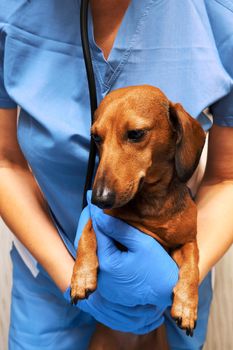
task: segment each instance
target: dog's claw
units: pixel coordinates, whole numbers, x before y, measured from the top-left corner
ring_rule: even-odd
[[[70,293],[70,304],[73,305],[77,305],[78,301],[81,300],[79,301],[83,300],[88,299],[89,296],[93,293],[95,289],[85,289],[85,291],[83,295],[82,296],[80,295],[75,295],[75,293],[73,293],[73,296],[71,292]]]
[[[186,328],[186,335],[189,336],[193,337],[193,328],[192,330],[189,326],[189,328]]]
[[[75,298],[72,297],[72,292],[70,288],[70,304],[73,305],[75,304]]]
[[[171,315],[175,321],[178,327],[186,332],[187,336],[193,336],[193,331],[196,325],[197,313],[197,298],[192,299],[194,295],[184,294],[182,284],[181,287],[176,290],[174,299],[171,310]]]
[[[89,297],[93,292],[93,290],[87,289],[86,292],[85,296],[87,300]]]
[[[182,319],[183,318],[179,317],[175,319],[175,321],[178,327],[181,328],[182,320]]]
[[[76,306],[78,302],[79,299],[77,297],[73,297],[72,299],[71,297],[71,305],[75,305]]]
[[[194,331],[194,330],[196,326],[197,321],[194,322],[194,326],[193,328],[189,327],[182,327],[182,317],[176,317],[178,318],[174,318],[174,320],[179,328],[182,330],[185,330],[186,331],[186,335],[192,337],[193,337]]]

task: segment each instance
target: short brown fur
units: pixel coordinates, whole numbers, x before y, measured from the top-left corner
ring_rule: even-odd
[[[174,289],[174,297],[171,310],[171,314],[181,328],[186,330],[187,334],[192,335],[197,320],[198,286],[199,275],[198,268],[198,249],[196,239],[197,221],[197,211],[185,182],[190,178],[198,163],[205,140],[205,135],[199,123],[189,116],[180,104],[172,104],[158,88],[145,85],[119,89],[112,92],[102,101],[96,112],[95,121],[92,127],[92,133],[97,134],[102,140],[99,146],[100,161],[95,178],[93,188],[94,195],[103,188],[107,188],[114,192],[115,196],[114,203],[110,209],[104,210],[107,214],[117,217],[156,239],[170,252],[180,269],[178,282]],[[87,292],[92,291],[96,288],[97,265],[95,236],[90,221],[82,233],[82,241],[86,244],[79,244],[71,287],[71,295],[74,301],[85,297]],[[145,136],[140,142],[132,143],[127,138],[127,130],[145,130]],[[98,340],[94,348],[92,343],[92,349],[105,349],[100,343],[101,337],[95,336]],[[111,329],[114,341],[120,343],[120,335]],[[132,346],[126,349],[138,349],[134,341]],[[115,348],[110,344],[108,349]],[[138,336],[138,345],[141,337]]]

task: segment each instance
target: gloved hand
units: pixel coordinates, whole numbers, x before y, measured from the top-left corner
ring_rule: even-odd
[[[75,242],[77,247],[82,230],[90,216],[97,239],[99,265],[100,269],[98,276],[98,290],[102,296],[108,300],[128,306],[152,304],[163,308],[172,304],[172,291],[178,279],[178,267],[174,261],[157,241],[151,237],[130,226],[122,221],[105,214],[101,209],[91,204],[91,190],[87,195],[88,207],[84,209],[80,219]],[[115,242],[119,242],[127,248],[127,251],[122,251],[118,249]]]
[[[116,219],[104,214],[102,210],[90,203],[91,191],[88,194],[88,207],[84,209],[80,218],[75,243],[76,247],[83,229],[90,216],[91,216],[97,239],[99,264],[100,268],[98,276],[98,289],[86,300],[80,301],[78,305],[82,310],[91,314],[94,318],[113,329],[140,334],[144,334],[158,327],[163,321],[162,312],[167,306],[171,304],[171,298],[172,290],[178,279],[178,269],[175,263],[161,246],[155,240],[133,228],[120,220]],[[123,252],[116,247],[115,240],[121,243],[127,248],[127,252]]]
[[[76,304],[81,310],[86,312],[90,314],[99,322],[107,326],[112,329],[124,332],[128,332],[138,334],[145,334],[159,327],[164,321],[163,312],[164,312],[163,308],[162,310],[153,305],[140,305],[132,307],[129,307],[109,301],[103,297],[102,297],[97,288],[97,290],[91,294],[88,298],[89,299],[81,300]],[[70,301],[70,287],[64,294],[66,300]]]

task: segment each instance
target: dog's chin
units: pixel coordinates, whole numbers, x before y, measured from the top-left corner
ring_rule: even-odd
[[[123,193],[119,194],[116,199],[114,204],[111,209],[115,209],[120,208],[128,204],[133,198],[135,194],[134,192],[130,193],[131,194],[127,193],[128,194]]]
[[[132,191],[125,193],[123,193],[118,196],[117,197],[113,207],[110,209],[115,209],[120,208],[126,205],[131,201],[132,201],[134,197],[135,197],[138,192],[140,192],[143,187],[144,183],[144,178],[145,178],[144,176],[140,178],[137,185],[133,187],[136,187],[132,189]]]

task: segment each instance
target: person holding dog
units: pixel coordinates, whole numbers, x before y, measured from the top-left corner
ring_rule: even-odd
[[[177,266],[155,240],[120,222],[121,230],[114,231],[114,222],[97,213],[91,205],[83,213],[79,226],[83,225],[90,215],[100,223],[101,232],[96,232],[100,265],[101,287],[86,300],[79,302],[77,307],[69,305],[63,295],[70,283],[73,267],[75,250],[74,245],[81,208],[82,195],[89,149],[90,117],[87,84],[79,31],[79,1],[49,1],[3,0],[0,5],[0,77],[0,200],[1,216],[17,238],[11,252],[13,264],[13,281],[9,349],[86,349],[96,326],[96,319],[110,327],[137,334],[144,334],[165,322],[168,341],[171,349],[201,349],[205,340],[207,323],[212,294],[210,270],[232,243],[232,194],[233,172],[232,164],[233,108],[232,100],[233,76],[231,61],[233,47],[232,38],[233,7],[229,1],[221,0],[198,2],[194,1],[132,0],[91,2],[92,19],[89,23],[90,38],[99,102],[110,91],[125,86],[147,84],[159,87],[172,101],[182,103],[184,107],[209,133],[207,168],[195,197],[198,208],[198,231],[200,284],[199,297],[199,316],[194,336],[189,338],[178,328],[165,309],[170,303],[169,297],[178,276]],[[119,251],[111,237],[126,245],[131,254],[130,264]],[[203,112],[207,107],[212,114],[214,122]],[[17,105],[21,111],[17,119]],[[146,285],[151,292],[145,292]],[[132,240],[125,241],[130,236]]]

